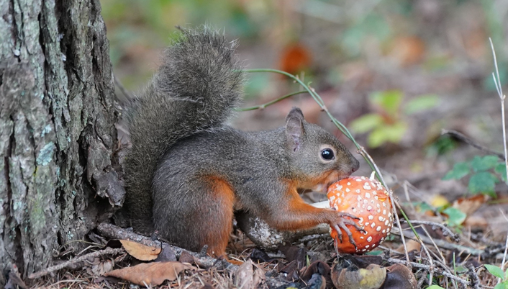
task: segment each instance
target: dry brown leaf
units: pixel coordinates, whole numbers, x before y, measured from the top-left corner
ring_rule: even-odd
[[[137,259],[143,261],[150,261],[156,259],[158,255],[161,251],[161,248],[152,247],[141,244],[133,241],[127,240],[120,240],[124,248],[127,252],[128,254]]]
[[[488,196],[481,194],[477,194],[477,195],[467,198],[460,198],[453,202],[453,207],[463,212],[468,216],[475,212],[478,208],[488,200]]]
[[[144,263],[131,267],[114,270],[103,275],[106,276],[110,276],[119,278],[142,286],[149,285],[153,286],[162,284],[166,280],[172,281],[176,279],[178,275],[181,271],[196,268],[189,264],[177,262],[156,262],[152,263]]]
[[[254,275],[253,264],[251,260],[248,260],[241,265],[235,273],[235,285],[239,288],[255,288],[254,279]]]
[[[418,242],[414,240],[410,240],[406,242],[407,252],[415,251],[419,252],[421,248],[421,244]],[[403,245],[401,245],[395,250],[400,253],[404,253],[405,251],[405,249]]]

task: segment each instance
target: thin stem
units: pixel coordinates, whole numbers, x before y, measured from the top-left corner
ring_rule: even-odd
[[[238,108],[234,110],[238,111],[247,111],[259,109],[263,109],[273,104],[297,94],[307,93],[309,91],[303,90],[295,92],[288,94],[287,94],[279,98],[261,105],[243,108]]]
[[[502,123],[503,135],[504,154],[505,158],[506,176],[506,182],[508,185],[508,161],[507,157],[508,153],[507,145],[506,136],[505,112],[504,101],[506,97],[503,93],[502,90],[502,86],[500,80],[499,72],[498,68],[496,55],[493,43],[491,38],[489,36],[489,39],[492,51],[495,69],[496,72],[496,76],[492,73],[493,78],[496,89],[501,102]],[[497,75],[497,80],[496,82],[496,77]]]

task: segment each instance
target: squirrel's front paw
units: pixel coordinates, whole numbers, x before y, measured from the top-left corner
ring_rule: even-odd
[[[356,244],[352,236],[352,232],[348,229],[346,225],[350,225],[355,227],[356,230],[363,232],[365,232],[366,231],[351,219],[359,219],[359,218],[351,214],[344,212],[334,212],[335,216],[331,222],[329,222],[329,225],[337,231],[338,237],[341,243],[342,243],[342,229],[348,236],[349,241],[356,249]]]

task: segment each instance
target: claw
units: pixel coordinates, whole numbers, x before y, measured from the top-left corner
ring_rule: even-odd
[[[338,237],[341,243],[342,243],[342,232],[338,225],[336,224],[334,225],[333,226],[336,231],[337,231]]]
[[[355,248],[356,251],[357,247],[355,241],[353,239],[352,234],[349,229],[348,229],[344,223],[343,223],[339,225],[346,233],[348,236],[348,238],[350,242]]]
[[[341,217],[349,217],[353,219],[360,219],[360,218],[356,216],[346,212],[340,212],[339,215]]]
[[[354,226],[356,230],[357,230],[363,233],[367,233],[366,232],[363,227],[361,227],[356,223],[350,220],[345,220],[344,222],[345,224]]]

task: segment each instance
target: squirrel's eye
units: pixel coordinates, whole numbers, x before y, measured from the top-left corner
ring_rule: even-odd
[[[334,154],[333,150],[329,149],[331,148],[326,148],[321,151],[321,157],[325,160],[330,160],[334,159]]]

